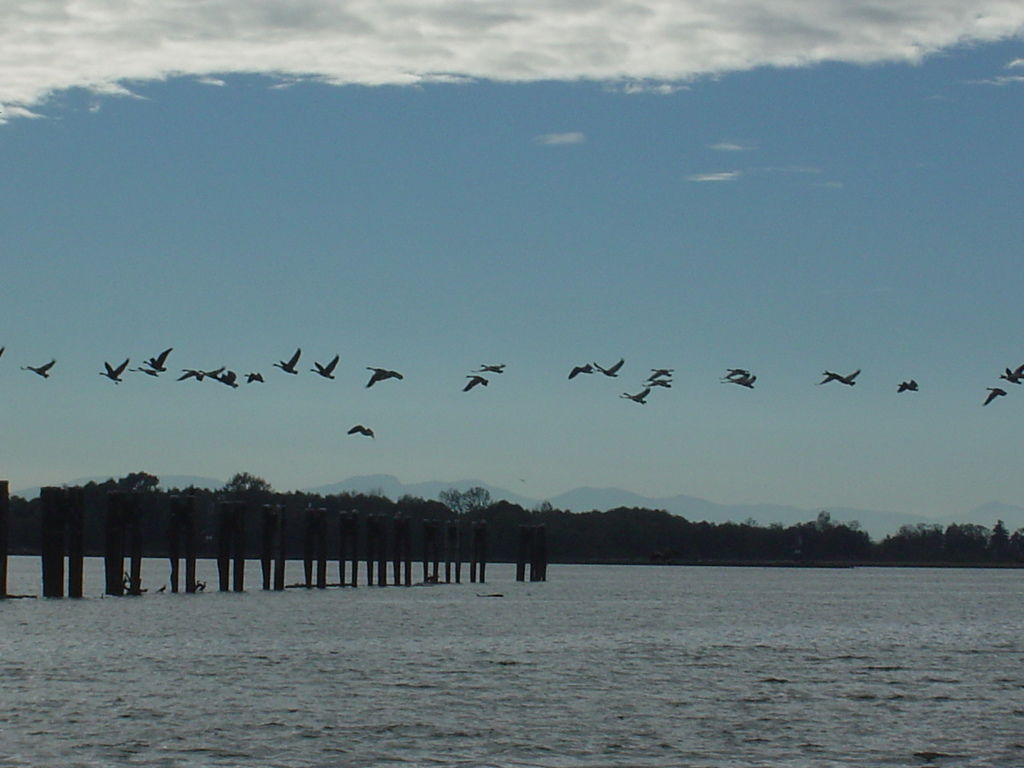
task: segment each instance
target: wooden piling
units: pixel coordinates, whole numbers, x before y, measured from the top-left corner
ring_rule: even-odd
[[[141,513],[138,495],[128,494],[124,499],[125,504],[123,508],[126,516],[127,551],[129,559],[128,595],[140,596],[142,592],[142,580],[141,569],[143,548],[142,544]]]
[[[378,586],[387,586],[387,530],[383,514],[377,517],[377,580]]]
[[[393,581],[395,585],[403,584],[408,587],[412,585],[412,562],[411,529],[410,521],[407,517],[396,515],[394,519],[393,532]]]
[[[82,598],[84,593],[84,490],[80,487],[65,489],[64,494],[67,540],[68,573],[67,592],[69,598]]]
[[[365,539],[366,543],[365,551],[366,571],[366,581],[368,586],[374,586],[374,565],[376,554],[376,536],[375,531],[376,527],[375,516],[369,515],[366,519],[365,529],[366,533]]]
[[[441,557],[439,543],[439,525],[437,521],[425,520],[423,524],[423,582],[428,583],[437,583],[439,579],[440,561]]]
[[[41,543],[42,589],[43,597],[64,597],[64,546],[65,508],[62,489],[55,487],[45,487],[40,490],[41,516]]]
[[[185,592],[191,595],[197,591],[196,572],[196,562],[197,556],[195,534],[195,495],[189,494],[179,500],[181,520],[181,532],[185,562]]]
[[[180,567],[181,553],[180,548],[182,524],[181,499],[178,495],[170,496],[169,502],[170,506],[166,533],[168,557],[170,564],[170,573],[169,577],[170,589],[171,593],[178,593],[180,584]]]
[[[283,505],[277,505],[276,513],[275,546],[274,591],[283,591],[285,587],[286,541],[286,524],[285,509]]]
[[[105,594],[116,596],[124,595],[125,590],[124,567],[124,548],[125,544],[124,521],[124,496],[122,492],[116,491],[110,491],[107,497],[107,506],[104,524],[104,532]]]
[[[247,506],[245,502],[237,501],[233,503],[234,513],[232,517],[232,533],[231,537],[233,562],[233,575],[232,586],[234,592],[244,592],[245,562],[246,550],[245,525],[247,514]]]
[[[454,563],[454,577],[455,583],[461,583],[461,540],[458,521],[448,521],[445,525],[445,583],[452,583],[452,567]]]
[[[487,538],[486,536],[487,526],[485,521],[477,521],[472,524],[471,535],[471,553],[470,576],[471,583],[478,581],[482,583],[486,580]]]
[[[534,527],[532,538],[532,553],[530,571],[530,581],[535,582],[546,581],[547,557],[546,526],[542,525],[538,525]]]
[[[395,515],[392,520],[392,580],[393,584],[397,585],[401,584],[401,562],[400,543],[403,538],[406,519],[399,515]]]
[[[339,512],[339,548],[338,552],[339,582],[341,586],[357,586],[358,578],[358,524],[357,515],[354,511]],[[351,579],[346,578],[346,559],[351,560]]]
[[[312,507],[308,507],[305,512],[305,525],[303,543],[304,587],[308,588],[312,588],[313,584],[313,572],[315,537],[315,512]]]
[[[260,550],[262,585],[264,592],[272,589],[272,570],[274,559],[274,550],[275,536],[277,529],[277,510],[273,505],[265,504],[262,509],[261,550]]]
[[[327,510],[321,507],[316,509],[314,517],[314,532],[315,538],[314,545],[314,553],[316,561],[316,585],[319,590],[327,587]]]
[[[9,537],[9,481],[0,479],[0,599],[7,598]]]
[[[516,582],[525,582],[527,561],[531,558],[533,546],[533,529],[531,526],[523,525],[519,527],[519,537],[517,554],[516,573]]]

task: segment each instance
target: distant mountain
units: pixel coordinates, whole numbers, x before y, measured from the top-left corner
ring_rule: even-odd
[[[540,501],[476,480],[440,481],[430,481],[408,484],[403,483],[394,476],[386,474],[375,474],[352,477],[336,483],[303,489],[303,491],[322,495],[345,493],[379,495],[395,500],[407,495],[427,499],[437,499],[442,491],[453,489],[464,491],[474,487],[482,487],[490,493],[493,500],[505,500],[529,508],[538,505]]]

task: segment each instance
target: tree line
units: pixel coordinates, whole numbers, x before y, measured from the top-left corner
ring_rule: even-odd
[[[252,557],[259,553],[259,511],[264,504],[282,504],[288,521],[286,549],[292,557],[302,556],[305,509],[324,508],[329,512],[356,511],[363,515],[404,516],[413,521],[487,521],[489,560],[516,561],[520,525],[546,525],[549,557],[552,562],[605,563],[918,564],[1024,564],[1024,528],[1011,533],[1000,519],[990,528],[974,524],[923,524],[903,526],[898,532],[875,542],[857,523],[834,522],[826,511],[814,519],[797,525],[695,522],[659,509],[624,508],[578,513],[557,509],[546,503],[530,510],[505,500],[493,500],[485,489],[447,490],[435,501],[406,495],[394,502],[380,494],[277,492],[263,479],[247,473],[236,474],[222,489],[160,489],[158,477],[141,471],[100,483],[91,482],[83,487],[86,516],[85,545],[87,554],[103,554],[103,515],[110,491],[131,492],[138,498],[145,555],[166,556],[166,537],[171,495],[191,494],[195,497],[197,545],[200,557],[215,557],[218,503],[226,499],[246,502],[251,521],[246,527],[247,548]],[[40,539],[40,500],[10,497],[10,550],[12,554],[38,554]],[[330,540],[328,550],[333,558],[336,541]]]

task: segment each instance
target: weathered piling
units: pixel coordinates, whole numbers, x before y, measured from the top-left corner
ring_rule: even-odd
[[[544,525],[537,525],[534,529],[530,576],[530,581],[546,581],[546,574],[548,559],[547,549],[546,528]]]
[[[485,582],[486,578],[487,543],[487,528],[486,521],[477,521],[472,524],[471,533],[471,551],[470,578],[471,582]]]
[[[127,537],[127,551],[129,562],[128,595],[137,596],[142,595],[142,578],[141,569],[143,548],[142,544],[141,513],[138,497],[134,494],[128,494],[124,499],[125,528]]]
[[[0,480],[0,599],[7,597],[7,574],[9,543],[9,482],[5,480]]]
[[[528,560],[532,554],[533,544],[533,532],[534,530],[532,526],[523,525],[519,527],[519,536],[516,567],[516,581],[521,582],[525,582],[526,572],[526,565]]]
[[[217,554],[219,591],[244,591],[244,567],[245,550],[244,503],[236,501],[220,501],[217,543]],[[232,580],[232,563],[235,567]]]
[[[181,516],[181,532],[185,562],[185,587],[186,593],[191,594],[197,592],[196,569],[197,552],[195,534],[195,497],[190,494],[178,499]]]
[[[461,544],[460,529],[457,521],[448,521],[445,525],[445,583],[452,583],[452,566],[454,563],[454,577],[455,583],[461,583]]]
[[[75,598],[83,598],[84,588],[84,490],[80,487],[65,489],[64,494],[67,541],[68,572],[67,591],[68,597]]]
[[[275,552],[275,541],[277,526],[278,511],[274,505],[266,504],[262,508],[262,523],[260,556],[261,564],[262,590],[267,591],[272,590],[274,556]]]
[[[196,589],[195,575],[196,551],[194,536],[194,495],[182,496],[175,495],[170,498],[170,512],[167,531],[168,556],[170,561],[170,586],[173,593],[179,592],[180,584],[180,562],[184,553],[185,565],[185,589],[187,593],[194,593]]]
[[[341,586],[357,586],[358,578],[358,532],[357,513],[350,511],[339,513],[339,548],[338,552],[339,582]],[[346,574],[346,559],[351,560],[351,579],[347,581]]]
[[[321,507],[316,509],[314,515],[314,554],[316,562],[316,587],[321,590],[327,587],[327,510]]]
[[[372,587],[375,582],[375,566],[376,568],[376,583],[380,586],[387,586],[386,569],[386,552],[383,519],[380,515],[371,515],[366,518],[366,566],[367,584]]]
[[[387,586],[387,528],[384,516],[380,514],[377,518],[377,534],[378,538],[377,549],[377,582],[379,586]]]
[[[273,579],[273,587],[275,591],[283,591],[285,587],[286,541],[286,524],[285,509],[283,505],[277,505],[276,513],[275,544],[275,561]]]
[[[235,502],[235,513],[233,519],[231,542],[232,542],[233,576],[232,587],[235,592],[244,592],[245,558],[246,553],[245,540],[245,525],[247,506],[244,502]]]
[[[42,592],[44,597],[63,597],[64,593],[65,519],[66,507],[62,488],[45,487],[40,490],[40,501],[42,509],[41,520],[41,542]]]
[[[105,577],[105,595],[124,596],[125,588],[124,565],[125,527],[124,500],[124,493],[117,491],[110,491],[107,497],[107,506],[104,524],[104,555]]]
[[[412,585],[412,560],[411,529],[410,520],[406,517],[397,514],[394,519],[394,541],[393,545],[394,585],[403,584],[408,587]]]
[[[439,571],[440,555],[438,537],[438,522],[431,520],[423,520],[423,582],[428,583],[437,583],[439,578]]]

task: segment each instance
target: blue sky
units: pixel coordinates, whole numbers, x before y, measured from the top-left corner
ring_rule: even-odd
[[[246,469],[284,489],[324,484],[355,474],[390,473],[406,481],[475,478],[541,499],[580,485],[616,486],[652,495],[685,493],[717,501],[858,507],[947,515],[993,500],[1015,503],[1021,496],[1018,449],[1024,390],[996,376],[1024,362],[1022,307],[1024,52],[1021,11],[998,3],[898,4],[884,17],[862,4],[795,3],[786,19],[741,2],[723,19],[690,2],[673,5],[705,20],[697,26],[657,3],[537,3],[517,22],[481,21],[481,4],[433,3],[430,17],[396,22],[397,34],[356,4],[306,2],[293,5],[214,3],[235,25],[200,17],[177,23],[171,5],[155,2],[152,17],[113,21],[106,2],[43,3],[37,19],[4,12],[0,136],[2,267],[0,466],[15,488],[137,470],[222,477]],[[238,388],[129,374],[119,386],[97,375],[104,361],[137,363],[170,345],[169,366],[261,371],[268,382]],[[640,406],[618,396],[638,390],[651,367],[675,367],[675,383]],[[618,378],[566,376],[574,364],[627,360]],[[466,374],[483,363],[508,363],[488,387],[462,393]],[[823,370],[863,370],[856,387],[816,386]],[[365,389],[368,365],[399,369],[406,378]],[[718,382],[735,365],[759,376],[754,391]],[[293,378],[271,366],[302,346],[301,375]],[[307,371],[340,353],[336,382]],[[18,368],[58,359],[47,381]],[[982,408],[986,388],[1002,383],[1010,395]],[[373,427],[375,441],[344,434],[355,422]],[[922,391],[896,396],[896,384],[913,376]]]

